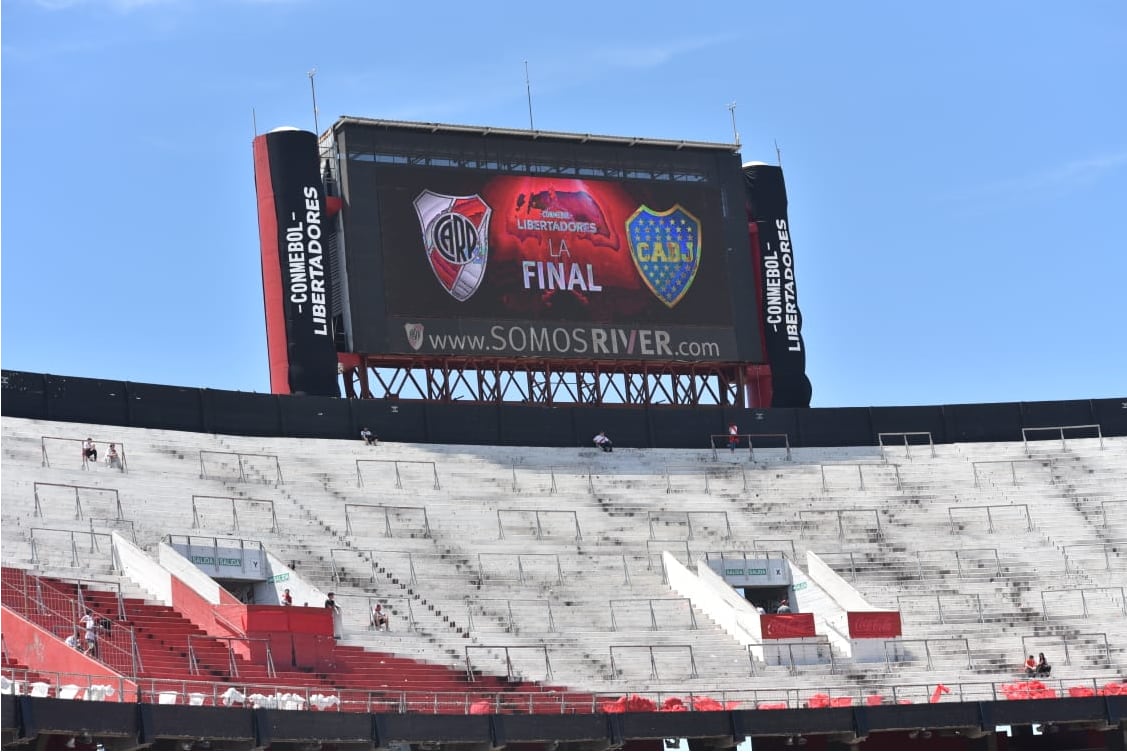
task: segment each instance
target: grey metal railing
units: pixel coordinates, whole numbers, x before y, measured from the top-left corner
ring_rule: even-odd
[[[421,466],[430,468],[433,481],[432,490],[441,490],[441,485],[437,471],[437,466],[434,461],[389,459],[356,459],[356,465],[357,483],[358,487],[365,487],[364,475],[362,469],[364,465],[372,464],[386,466],[390,465],[393,469],[394,477],[394,488],[403,490],[403,475],[401,471],[401,466]]]
[[[1059,435],[1062,449],[1067,449],[1065,433],[1067,431],[1088,430],[1095,429],[1096,436],[1099,440],[1099,447],[1102,451],[1104,447],[1101,424],[1085,424],[1080,425],[1033,427],[1023,427],[1021,430],[1024,450],[1028,453],[1029,449],[1030,434],[1037,432],[1053,432]]]
[[[89,461],[82,450],[82,446],[85,440],[71,437],[47,436],[41,436],[41,466],[46,467],[51,467],[47,441],[59,441],[78,445],[81,469],[85,470],[89,469]],[[93,442],[96,447],[104,445],[106,449],[103,462],[110,463],[108,449],[111,444],[118,450],[118,465],[111,468],[123,473],[127,472],[128,468],[124,443],[119,441],[112,442],[99,440]]]
[[[504,519],[503,515],[509,517],[513,515],[532,516],[534,524],[533,532],[536,539],[541,540],[547,537],[560,537],[550,535],[546,536],[544,530],[544,523],[551,517],[562,516],[570,519],[573,534],[564,536],[577,542],[582,540],[582,533],[577,513],[573,510],[547,510],[512,508],[506,508],[496,510],[498,530],[498,539],[502,540],[506,539]]]
[[[279,532],[278,521],[274,501],[266,499],[226,497],[192,494],[192,514],[193,520],[192,529],[202,529],[201,518],[201,506],[210,501],[218,501],[229,503],[230,508],[232,532],[240,532],[240,523],[238,511],[239,505],[257,504],[266,506],[269,510],[270,524],[270,532],[275,533]]]
[[[35,481],[33,485],[34,509],[34,517],[44,517],[42,506],[48,495],[47,490],[54,488],[68,490],[67,497],[73,492],[74,510],[74,519],[83,519],[84,513],[82,504],[83,492],[86,492],[85,496],[107,495],[111,496],[111,505],[116,515],[115,519],[125,519],[118,490],[114,489],[84,486],[60,483],[51,483]]]
[[[365,511],[368,511],[382,517],[384,525],[383,537],[396,537],[392,522],[394,513],[396,521],[408,516],[417,517],[421,515],[421,522],[418,527],[419,533],[411,532],[409,537],[433,538],[426,507],[418,506],[374,505],[370,504],[346,503],[344,507],[346,527],[346,535],[355,535],[353,517]]]
[[[200,466],[200,479],[236,480],[243,482],[254,482],[251,472],[262,476],[259,482],[266,483],[271,482],[264,471],[260,469],[260,465],[271,466],[275,475],[273,483],[276,487],[284,483],[278,455],[206,450],[199,450]],[[224,458],[234,458],[236,475],[232,475],[209,472],[208,467],[208,459],[218,463],[220,468],[231,466]],[[254,462],[259,459],[263,462]]]
[[[640,604],[645,603],[649,617],[649,629],[653,632],[663,628],[658,618],[655,603],[659,607],[677,605],[688,614],[689,629],[697,629],[697,623],[691,602],[686,598],[630,598],[628,599],[612,599],[608,601],[612,631],[619,631],[616,605]],[[677,625],[676,629],[685,628]]]
[[[878,432],[878,443],[881,449],[882,458],[884,455],[884,451],[889,445],[885,443],[885,437],[897,437],[902,439],[906,458],[911,459],[911,448],[910,437],[926,437],[931,457],[936,457],[935,446],[931,432],[927,431],[915,431],[911,432]]]
[[[1033,525],[1028,506],[1024,504],[999,504],[995,505],[973,505],[948,507],[949,522],[952,534],[957,534],[960,524],[955,518],[955,512],[985,510],[987,522],[987,532],[992,533],[996,532],[994,523],[995,517],[1009,511],[1021,510],[1022,514],[1018,517],[1024,517],[1025,523],[1025,532],[1033,531]]]

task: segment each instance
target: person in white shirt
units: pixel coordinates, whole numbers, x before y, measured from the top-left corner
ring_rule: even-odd
[[[86,643],[86,648],[85,652],[93,657],[97,657],[97,622],[90,609],[87,609],[85,614],[80,620],[80,624],[85,630],[84,638]]]
[[[72,649],[81,649],[79,644],[80,636],[79,630],[75,628],[74,632],[65,639],[65,644]]]
[[[593,437],[594,444],[605,452],[613,452],[613,445],[611,441],[604,431],[601,431]]]

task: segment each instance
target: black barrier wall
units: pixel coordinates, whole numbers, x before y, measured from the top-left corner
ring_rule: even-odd
[[[618,447],[700,448],[709,446],[710,434],[726,434],[729,423],[737,423],[741,434],[785,434],[792,447],[876,446],[882,433],[927,432],[934,443],[1023,440],[1022,428],[1099,425],[1103,436],[1127,436],[1127,397],[1092,400],[898,407],[732,409],[721,407],[630,407],[563,405],[553,407],[512,404],[492,405],[381,400],[347,400],[324,397],[275,395],[145,384],[4,370],[0,407],[3,416],[237,435],[338,439],[355,438],[365,425],[382,440],[479,445],[590,446],[593,435],[604,429]],[[1073,428],[1065,435],[1070,438],[1095,437],[1095,429]],[[1030,438],[1047,439],[1059,434],[1039,431]],[[764,447],[781,445],[773,438],[756,444]],[[903,440],[886,436],[883,442],[897,444]]]

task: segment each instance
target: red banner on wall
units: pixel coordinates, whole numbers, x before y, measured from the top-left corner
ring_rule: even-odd
[[[814,616],[810,613],[795,614],[761,615],[761,634],[764,639],[777,639],[807,637],[815,636]]]
[[[853,638],[893,638],[902,635],[900,612],[888,611],[878,612],[851,612],[847,613],[849,634]]]

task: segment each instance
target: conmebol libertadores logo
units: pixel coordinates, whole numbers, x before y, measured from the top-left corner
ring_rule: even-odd
[[[476,292],[484,276],[488,254],[488,234],[491,209],[478,195],[466,196],[451,196],[425,190],[413,201],[419,219],[427,258],[436,277],[445,290],[458,301],[465,302]]]

